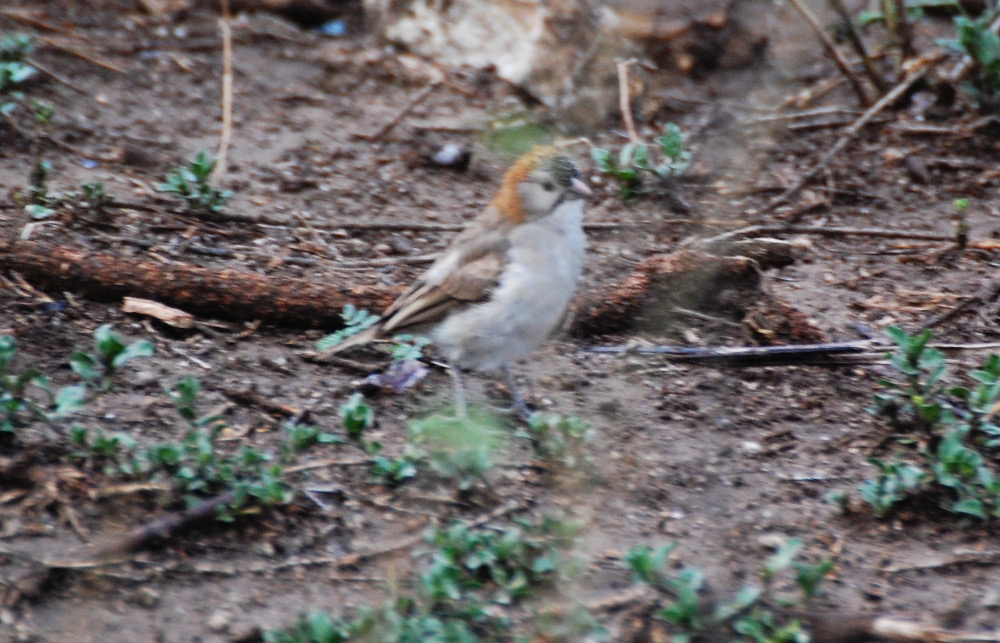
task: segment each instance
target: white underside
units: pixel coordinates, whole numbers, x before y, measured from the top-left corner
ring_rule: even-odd
[[[438,326],[434,334],[435,341],[444,356],[452,363],[464,369],[487,371],[496,370],[524,358],[542,344],[560,323],[574,293],[582,268],[586,242],[582,228],[583,202],[578,199],[561,204],[553,213],[537,221],[523,224],[512,232],[508,266],[501,276],[498,286],[488,301],[451,316]]]

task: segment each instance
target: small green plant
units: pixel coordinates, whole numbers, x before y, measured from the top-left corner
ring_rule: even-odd
[[[921,468],[897,459],[893,462],[885,462],[877,458],[872,458],[868,461],[878,470],[878,477],[874,480],[868,480],[863,483],[860,489],[860,495],[875,511],[876,516],[882,517],[891,510],[894,506],[920,487],[926,482],[927,476],[926,472]]]
[[[585,445],[593,440],[594,432],[588,423],[576,417],[564,417],[539,413],[534,413],[529,420],[529,424],[526,436],[531,439],[536,455],[543,460],[555,461],[570,469],[589,464],[589,459],[585,454]]]
[[[415,477],[418,471],[416,465],[413,460],[407,457],[392,459],[379,455],[375,455],[370,471],[373,481],[380,484],[395,486]]]
[[[176,168],[168,174],[167,181],[156,188],[160,191],[174,194],[182,198],[190,211],[219,212],[233,195],[232,191],[220,191],[211,184],[210,179],[216,165],[216,160],[209,155],[205,150],[198,152],[193,160],[185,167]]]
[[[886,332],[899,348],[889,356],[891,365],[905,377],[903,383],[883,377],[878,383],[886,390],[875,395],[876,411],[888,417],[897,426],[917,426],[925,431],[940,421],[943,410],[941,399],[944,390],[943,377],[946,371],[945,357],[939,350],[926,347],[932,336],[930,331],[924,331],[914,336],[910,336],[898,327],[889,327]]]
[[[48,179],[51,172],[51,165],[49,161],[39,158],[36,163],[29,177],[28,191],[29,195],[29,203],[26,208],[32,219],[38,220],[47,218],[55,213],[54,207],[61,199],[61,194],[49,191],[48,184]]]
[[[436,414],[409,423],[409,441],[406,454],[413,460],[426,459],[431,469],[441,475],[456,480],[460,491],[466,491],[488,471],[492,468],[494,455],[499,445],[501,431],[495,419],[481,413],[470,411],[466,417],[456,417],[452,415]]]
[[[429,338],[407,334],[402,334],[394,337],[394,343],[390,351],[390,354],[394,362],[416,361],[423,358],[423,350],[431,341]]]
[[[0,432],[13,433],[16,427],[24,422],[23,415],[27,414],[39,418],[45,418],[46,414],[44,408],[28,396],[27,391],[30,386],[34,385],[47,392],[47,387],[44,376],[36,369],[28,368],[18,373],[13,372],[12,363],[17,351],[17,344],[14,338],[8,335],[0,335]]]
[[[34,117],[36,123],[45,128],[50,126],[55,115],[55,107],[50,101],[37,100],[33,100],[32,105],[34,109]]]
[[[307,424],[289,422],[284,425],[285,436],[279,447],[281,463],[292,463],[298,455],[317,445],[324,444],[344,444],[343,438],[324,432],[317,427]]]
[[[304,614],[290,630],[265,633],[265,640],[274,643],[316,643],[378,641],[405,643],[487,642],[508,643],[533,639],[515,631],[515,625],[500,609],[522,603],[540,589],[546,589],[567,569],[566,554],[579,532],[579,524],[547,516],[537,522],[522,520],[498,529],[474,529],[460,522],[425,533],[430,560],[411,585],[394,600],[378,608],[362,608],[352,619],[335,619],[321,613]],[[606,632],[592,617],[578,606],[569,616],[547,615],[539,619],[538,628],[550,634],[562,630],[564,637],[545,640],[577,641],[589,637],[593,640],[605,640]]]
[[[942,44],[968,56],[974,62],[973,79],[965,88],[977,100],[984,111],[994,111],[1000,100],[1000,36],[991,30],[990,25],[997,16],[1000,10],[995,8],[984,12],[977,18],[967,16],[957,1],[953,4],[962,12],[954,18],[957,38],[942,41]]]
[[[375,324],[379,320],[378,316],[370,314],[366,309],[358,309],[351,304],[346,304],[340,314],[345,326],[342,329],[323,338],[317,344],[317,351],[324,351],[339,344],[349,337],[359,333]]]
[[[880,381],[883,391],[876,394],[874,412],[889,419],[895,429],[907,433],[900,441],[912,449],[910,460],[918,460],[917,464],[909,463],[898,457],[891,464],[874,458],[870,461],[878,470],[878,477],[862,484],[861,495],[879,517],[885,515],[904,499],[919,494],[933,494],[942,497],[942,506],[948,511],[985,519],[1000,516],[1000,483],[990,456],[1000,444],[1000,428],[993,419],[1000,408],[1000,356],[990,355],[981,369],[973,369],[968,375],[976,383],[974,387],[946,386],[947,366],[942,352],[927,346],[931,336],[928,331],[912,336],[897,328],[889,328],[888,332],[899,348],[890,356],[890,362],[902,376],[902,381],[887,378]]]
[[[33,50],[34,42],[30,36],[16,33],[7,33],[0,37],[0,94],[9,93],[12,88],[36,74],[36,69],[25,62],[28,55]],[[8,113],[16,107],[16,101],[4,102],[0,98],[0,112]],[[24,97],[16,93],[11,96],[17,101]]]
[[[691,160],[691,153],[684,148],[683,137],[679,127],[672,123],[668,123],[656,141],[659,151],[663,158],[660,162],[654,163],[650,158],[650,147],[644,143],[629,142],[623,146],[616,157],[611,151],[601,148],[592,148],[591,153],[599,171],[612,177],[618,181],[623,199],[630,200],[639,194],[644,175],[652,174],[661,180],[670,177],[681,175],[689,167]]]
[[[91,353],[80,351],[75,352],[70,359],[71,369],[87,383],[94,386],[100,391],[109,391],[113,386],[114,378],[119,369],[137,357],[151,357],[154,353],[154,347],[149,340],[140,340],[127,345],[118,333],[114,331],[111,324],[105,324],[96,329],[94,334],[95,352]]]
[[[340,414],[345,429],[350,437],[356,441],[362,441],[364,432],[373,427],[375,423],[374,411],[361,393],[354,393],[340,407]]]
[[[297,456],[316,445],[343,442],[342,438],[325,433],[310,425],[289,423],[285,425],[283,438],[279,445],[278,458],[245,445],[234,452],[224,451],[218,438],[225,427],[224,419],[214,414],[200,414],[198,410],[199,380],[188,375],[167,391],[187,429],[180,440],[163,442],[141,449],[134,440],[122,433],[107,434],[99,430],[93,432],[81,426],[74,426],[69,437],[76,448],[69,458],[92,469],[100,468],[107,474],[146,479],[167,478],[188,504],[215,494],[233,493],[234,499],[228,506],[220,509],[218,519],[231,521],[236,510],[248,507],[266,507],[288,503],[293,496],[291,485],[286,481],[284,467],[293,462]]]
[[[766,561],[760,573],[764,586],[750,585],[740,589],[731,602],[711,605],[704,595],[705,575],[700,569],[687,567],[674,574],[666,572],[667,561],[675,545],[652,548],[642,545],[631,548],[624,559],[636,581],[650,586],[666,596],[655,616],[670,625],[676,632],[670,639],[675,643],[686,643],[696,640],[718,640],[720,629],[728,629],[740,635],[739,640],[757,643],[809,643],[809,634],[796,618],[782,618],[777,611],[805,606],[817,593],[821,582],[833,567],[833,562],[827,559],[813,565],[795,560],[802,547],[801,539],[791,539]],[[774,582],[785,570],[790,570],[800,596],[780,594],[774,589]]]
[[[368,404],[361,393],[354,393],[339,408],[344,427],[349,436],[362,450],[373,456],[370,472],[373,482],[394,486],[417,476],[416,459],[413,454],[408,454],[401,458],[392,459],[380,454],[382,446],[379,442],[365,440],[365,433],[375,425],[375,412]]]
[[[152,345],[142,341],[125,346],[109,324],[95,330],[95,343],[98,355],[75,352],[70,360],[71,367],[82,379],[83,383],[65,386],[53,393],[45,376],[36,368],[28,368],[18,373],[13,372],[12,364],[17,351],[17,344],[13,337],[6,335],[0,336],[0,432],[12,432],[16,426],[24,424],[29,416],[48,422],[67,417],[82,410],[92,396],[91,387],[95,385],[97,393],[107,392],[113,385],[113,378],[118,368],[134,358],[152,354]],[[45,399],[40,400],[29,395],[29,388],[36,388]]]
[[[82,198],[86,205],[95,210],[101,210],[110,205],[114,202],[114,198],[108,193],[105,183],[99,181],[83,182],[81,185]]]

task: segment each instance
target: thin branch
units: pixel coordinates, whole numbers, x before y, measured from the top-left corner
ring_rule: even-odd
[[[46,66],[39,63],[34,58],[28,58],[26,61],[30,66],[35,68],[43,74],[83,95],[87,96],[91,95],[86,90],[73,83],[60,74],[59,74]]]
[[[892,346],[873,340],[860,340],[843,342],[765,346],[709,347],[643,346],[626,345],[589,347],[584,352],[602,354],[644,354],[661,356],[673,361],[735,367],[781,366],[796,365],[840,365],[871,362],[884,359],[886,351],[891,350]],[[1000,343],[973,343],[969,344],[934,344],[934,348],[947,352],[994,350],[1000,347]]]
[[[229,0],[221,0],[221,15],[219,21],[222,39],[223,51],[223,64],[221,98],[222,118],[222,126],[219,145],[216,157],[216,163],[214,171],[216,182],[226,175],[227,158],[232,136],[233,85],[232,38],[229,7]]]
[[[792,4],[806,20],[829,53],[837,66],[850,83],[862,105],[871,105],[871,100],[864,87],[834,43],[812,12],[799,0],[789,0]]]
[[[732,232],[742,236],[750,234],[802,234],[832,237],[849,237],[853,236],[892,239],[901,239],[940,242],[954,242],[956,238],[955,234],[944,234],[940,233],[879,228],[829,227],[817,227],[793,225],[784,226],[778,225],[751,226],[742,230]]]
[[[993,301],[1000,295],[1000,280],[996,280],[988,284],[975,294],[965,299],[951,309],[933,316],[924,321],[919,328],[919,330],[924,330],[938,326],[948,321],[965,312],[974,306]]]
[[[628,137],[632,143],[642,143],[641,139],[638,134],[633,117],[630,102],[630,94],[628,80],[628,71],[629,67],[638,63],[637,59],[632,58],[627,60],[617,60],[616,65],[619,88],[619,106]]]
[[[874,117],[905,94],[912,86],[925,77],[930,66],[944,57],[945,53],[940,51],[924,60],[922,68],[912,73],[904,80],[872,106],[850,126],[816,164],[805,173],[791,186],[775,198],[764,209],[769,210],[785,202],[792,196],[800,191],[810,180],[830,163],[834,157],[842,151]]]
[[[888,89],[888,84],[869,55],[856,24],[842,0],[828,0],[829,5],[837,12],[846,28],[846,34],[851,44],[862,60],[866,72],[880,94],[884,94]]]
[[[396,116],[373,134],[357,134],[358,137],[374,142],[380,140],[390,132],[417,106],[422,102],[438,87],[442,84],[443,78],[436,78],[421,90],[398,112]]]

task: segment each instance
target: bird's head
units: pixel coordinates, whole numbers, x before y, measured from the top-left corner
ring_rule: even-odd
[[[517,160],[505,173],[500,190],[492,203],[506,220],[515,224],[536,220],[551,213],[557,206],[566,201],[590,195],[591,191],[581,179],[581,173],[572,160],[558,149],[553,147],[536,147]]]

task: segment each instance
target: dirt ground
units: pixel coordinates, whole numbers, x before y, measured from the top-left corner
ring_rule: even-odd
[[[518,369],[540,409],[586,419],[596,430],[590,475],[561,481],[523,464],[532,458],[525,440],[511,439],[487,485],[458,500],[453,487],[427,476],[395,489],[372,485],[362,467],[332,466],[303,472],[295,481],[311,493],[265,515],[187,530],[114,566],[61,572],[36,594],[0,611],[0,639],[29,641],[215,641],[288,625],[302,612],[321,608],[337,615],[384,600],[412,565],[409,549],[337,569],[295,561],[336,557],[405,538],[446,517],[475,518],[511,500],[534,512],[569,507],[587,522],[580,549],[590,562],[582,580],[563,594],[587,600],[615,594],[630,584],[620,554],[635,544],[677,541],[676,560],[703,568],[716,588],[730,592],[754,575],[776,542],[800,536],[808,559],[833,557],[837,563],[820,604],[831,609],[883,614],[968,630],[1000,628],[1000,579],[995,570],[997,539],[993,526],[935,511],[905,512],[883,521],[863,510],[846,516],[824,498],[834,489],[853,491],[875,472],[866,459],[887,454],[885,426],[866,412],[885,364],[831,368],[802,366],[731,369],[672,364],[649,357],[594,355],[588,345],[628,343],[632,335],[578,340],[559,337]],[[429,81],[360,31],[329,39],[267,14],[242,17],[234,24],[234,124],[225,187],[235,192],[226,212],[282,219],[286,227],[207,221],[180,213],[176,200],[155,190],[169,170],[219,142],[221,61],[216,17],[196,9],[158,20],[126,0],[36,3],[13,0],[0,12],[0,30],[41,34],[34,59],[66,82],[42,73],[24,92],[55,105],[48,141],[22,110],[0,124],[0,236],[19,237],[30,220],[15,199],[40,152],[51,164],[50,186],[65,190],[98,180],[121,202],[98,217],[60,215],[31,230],[31,239],[130,257],[322,280],[334,284],[406,284],[450,239],[452,232],[337,229],[353,221],[462,223],[489,200],[507,159],[489,149],[478,130],[493,117],[531,107],[517,90],[487,73],[455,72],[380,142],[359,137],[390,121]],[[774,26],[764,60],[745,69],[715,71],[659,86],[644,126],[675,121],[688,133],[696,164],[679,189],[691,212],[675,213],[661,196],[624,203],[613,184],[597,184],[586,220],[621,225],[592,231],[581,293],[615,282],[646,256],[672,250],[682,239],[752,224],[877,227],[951,234],[956,198],[970,198],[970,239],[990,239],[1000,230],[996,134],[989,128],[967,129],[978,115],[956,108],[930,132],[911,105],[868,128],[789,207],[767,210],[766,203],[832,146],[842,128],[789,129],[790,120],[770,118],[786,97],[837,75],[795,13],[772,8]],[[259,406],[231,401],[225,392],[253,387],[266,399],[310,411],[313,423],[339,432],[338,408],[365,374],[302,358],[325,332],[220,320],[185,332],[121,312],[121,301],[100,302],[68,292],[38,292],[0,265],[0,331],[17,337],[21,364],[36,366],[60,386],[75,381],[66,363],[71,351],[90,346],[94,329],[107,322],[129,338],[153,340],[157,356],[130,364],[115,390],[88,407],[79,421],[132,434],[141,444],[177,436],[178,424],[162,388],[194,373],[203,384],[202,405],[224,410],[230,439],[273,451],[282,420]],[[997,271],[997,251],[923,241],[785,234],[809,240],[795,265],[766,274],[766,288],[808,315],[832,340],[856,339],[895,323],[909,329],[990,283]],[[110,493],[119,480],[70,474],[58,433],[37,423],[3,447],[8,458],[30,447],[49,478],[35,488],[0,490],[0,572],[9,580],[28,556],[45,558],[149,520],[165,511],[154,492]],[[449,377],[436,368],[416,392],[371,398],[379,423],[373,435],[392,456],[403,451],[408,420],[450,403]],[[741,345],[749,341],[742,328],[681,316],[633,335],[664,344]],[[942,342],[996,341],[998,310],[987,303],[936,328]],[[466,172],[432,166],[424,157],[448,142],[471,147],[474,159]],[[843,87],[815,104],[843,107],[844,126],[861,112]],[[586,133],[596,143],[620,145],[622,124],[614,120]],[[360,458],[349,444],[319,447],[307,460]],[[471,398],[502,398],[494,379],[474,377]],[[982,353],[952,356],[954,373],[981,363]],[[967,550],[985,554],[972,564],[939,564]],[[583,150],[579,160],[589,178],[597,172]]]

